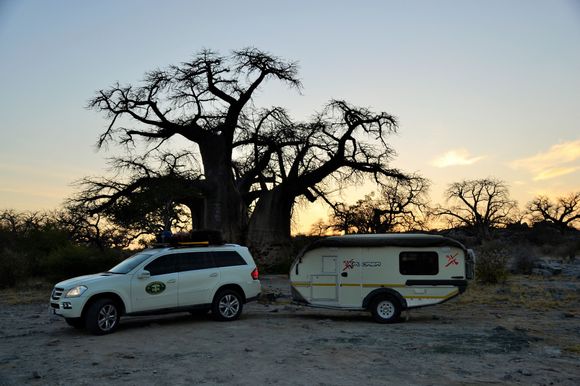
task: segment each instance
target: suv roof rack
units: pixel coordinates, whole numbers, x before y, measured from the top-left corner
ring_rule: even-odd
[[[177,248],[203,247],[207,247],[211,245],[216,245],[214,244],[210,244],[210,242],[208,241],[185,241],[181,242],[174,242],[156,243],[152,244],[151,247],[156,248],[166,247]]]
[[[196,231],[173,234],[161,234],[157,236],[157,242],[152,244],[152,247],[170,247],[177,248],[200,247],[206,247],[212,245],[225,245],[221,233],[218,231],[204,230],[202,231]]]

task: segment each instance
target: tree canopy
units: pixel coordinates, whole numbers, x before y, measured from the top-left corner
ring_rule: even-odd
[[[545,196],[539,196],[535,198],[527,204],[526,209],[531,218],[532,222],[536,223],[544,221],[555,225],[560,231],[564,231],[580,223],[580,192],[573,192],[566,196],[557,197],[554,201]]]
[[[493,229],[511,222],[512,216],[517,209],[517,203],[510,198],[508,188],[504,181],[492,178],[465,180],[450,184],[446,192],[448,206],[438,206],[433,213],[448,219],[452,225],[472,228],[480,238],[486,239],[490,238]]]
[[[195,161],[187,175],[142,167],[145,163],[129,157],[116,165],[117,169],[131,169],[132,175],[128,181],[87,179],[83,183],[84,190],[77,198],[76,202],[89,207],[92,213],[107,211],[121,220],[123,211],[134,211],[127,198],[131,196],[131,203],[139,204],[139,195],[156,207],[164,204],[146,192],[163,192],[168,196],[165,203],[188,204],[184,201],[203,198],[203,206],[194,213],[202,218],[198,223],[203,227],[222,231],[226,239],[233,241],[271,240],[289,237],[293,205],[301,196],[313,201],[318,197],[325,197],[332,191],[370,176],[381,185],[390,180],[407,180],[409,176],[388,166],[395,152],[388,143],[388,136],[397,130],[396,118],[385,112],[376,113],[366,108],[354,106],[343,100],[333,100],[309,120],[302,122],[293,121],[282,107],[257,108],[253,101],[254,94],[267,79],[277,80],[293,88],[301,89],[297,63],[281,59],[254,48],[246,48],[225,56],[206,49],[187,62],[148,72],[140,85],[115,85],[98,93],[89,103],[89,107],[105,114],[108,124],[98,141],[99,148],[111,142],[135,149],[139,138],[148,146],[140,161],[157,152],[164,153],[163,146],[173,136],[181,136],[190,142],[187,152]]]

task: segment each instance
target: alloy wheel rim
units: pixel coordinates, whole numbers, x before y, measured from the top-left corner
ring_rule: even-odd
[[[115,325],[117,321],[117,310],[113,305],[109,304],[101,308],[99,312],[98,319],[98,324],[99,328],[103,331],[108,331],[112,329]]]
[[[221,299],[219,303],[219,310],[221,315],[227,318],[231,318],[235,316],[239,310],[240,306],[239,301],[235,295],[228,294]]]

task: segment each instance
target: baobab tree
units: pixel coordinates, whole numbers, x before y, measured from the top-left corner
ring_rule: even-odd
[[[452,183],[446,191],[448,206],[440,206],[434,209],[434,214],[446,218],[453,226],[464,226],[473,229],[480,239],[489,239],[494,228],[508,224],[511,220],[511,216],[517,211],[517,203],[510,198],[508,187],[502,180],[491,178],[468,180]]]
[[[548,222],[554,224],[562,233],[580,223],[580,192],[575,192],[565,196],[556,198],[554,202],[545,196],[538,196],[526,205],[526,210],[534,223],[543,222]]]
[[[238,241],[242,240],[242,229],[245,216],[245,209],[240,192],[236,189],[233,171],[233,143],[242,113],[251,103],[255,92],[267,79],[276,79],[296,88],[300,87],[296,63],[285,61],[253,48],[235,51],[229,56],[221,56],[209,50],[202,51],[190,61],[161,70],[155,70],[147,73],[141,85],[137,86],[116,84],[108,89],[99,91],[89,103],[89,108],[104,112],[109,122],[107,128],[100,137],[98,143],[99,148],[111,141],[131,146],[136,138],[140,138],[157,147],[174,136],[181,136],[196,145],[204,178],[199,180],[197,189],[205,191],[206,208],[204,222],[207,228],[221,230],[229,241]],[[126,121],[136,124],[138,128],[126,128]]]
[[[248,226],[248,241],[253,245],[287,242],[290,237],[290,223],[293,206],[298,199],[303,198],[313,201],[320,197],[327,199],[329,186],[336,187],[347,186],[351,183],[360,181],[366,176],[372,176],[378,184],[384,184],[392,179],[407,180],[408,176],[398,170],[387,166],[395,151],[387,143],[388,135],[396,131],[396,119],[385,112],[375,113],[367,109],[353,106],[344,101],[334,100],[329,103],[324,110],[308,122],[295,124],[286,119],[276,119],[280,124],[269,126],[266,131],[256,125],[257,130],[248,133],[250,137],[239,142],[251,144],[249,162],[242,166],[243,170],[253,170],[244,174],[256,182],[249,185],[248,198],[257,197]]]
[[[142,85],[137,87],[116,85],[99,93],[88,105],[106,114],[110,124],[99,139],[99,147],[111,141],[132,147],[139,137],[152,146],[143,157],[156,151],[171,137],[180,136],[190,141],[189,154],[199,162],[193,162],[190,175],[184,179],[180,177],[181,194],[172,194],[173,204],[187,204],[186,200],[203,200],[201,225],[205,228],[221,230],[226,240],[257,245],[289,241],[292,210],[296,201],[303,198],[313,201],[320,197],[326,197],[330,191],[370,176],[380,185],[391,179],[405,180],[409,177],[388,165],[395,153],[387,141],[388,136],[397,130],[396,118],[385,112],[376,113],[340,100],[333,100],[319,113],[306,122],[294,122],[282,107],[259,109],[253,105],[253,95],[267,79],[276,79],[293,87],[300,88],[296,63],[283,60],[249,47],[226,57],[204,50],[193,61],[148,73]],[[114,208],[122,197],[137,193],[133,188],[146,189],[149,175],[130,179],[123,186],[85,181],[95,197],[103,198],[92,211]],[[163,173],[155,173],[155,185],[159,191],[163,185],[176,183],[176,179],[168,180]],[[132,122],[137,127],[127,128],[126,121]]]

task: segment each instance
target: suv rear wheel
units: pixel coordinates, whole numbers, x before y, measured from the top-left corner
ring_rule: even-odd
[[[222,290],[216,295],[212,304],[212,314],[215,319],[221,321],[229,321],[238,319],[241,314],[243,307],[242,297],[236,291],[230,290]]]
[[[118,326],[120,315],[119,309],[116,303],[112,300],[107,298],[99,299],[92,303],[87,310],[85,317],[85,326],[90,333],[97,335],[102,335],[112,333]]]

